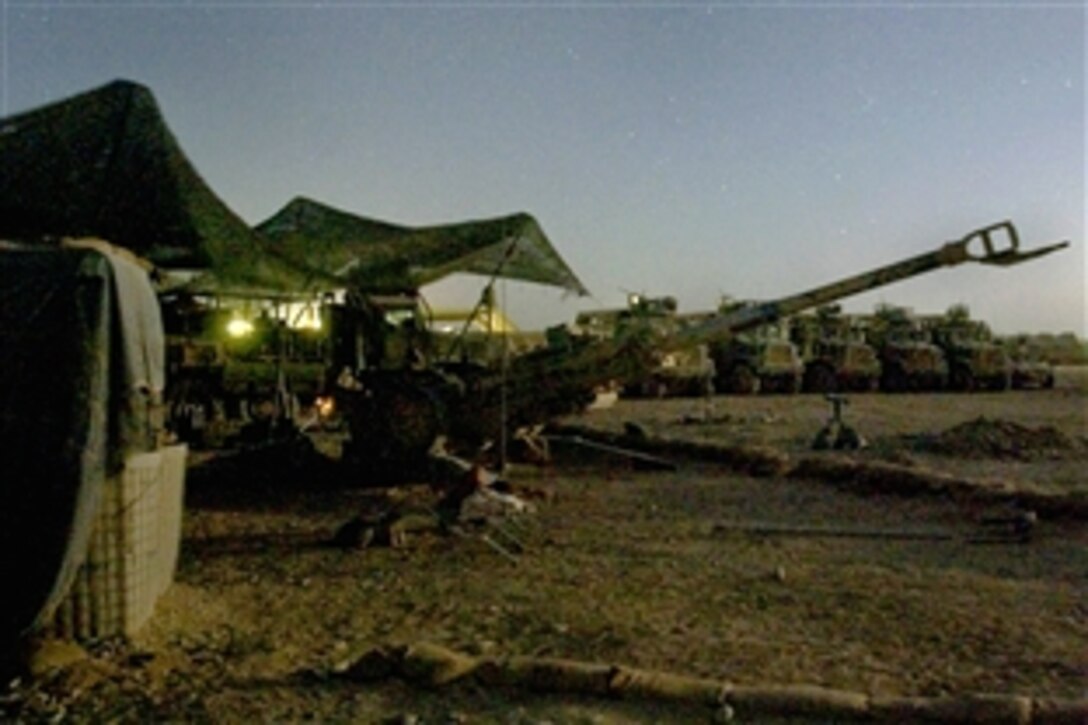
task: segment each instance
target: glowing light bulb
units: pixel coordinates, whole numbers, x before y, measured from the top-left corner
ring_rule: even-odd
[[[236,338],[246,336],[253,332],[254,327],[252,323],[239,317],[235,317],[229,321],[226,328],[229,335]]]

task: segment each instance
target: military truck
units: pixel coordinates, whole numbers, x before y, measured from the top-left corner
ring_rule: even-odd
[[[971,319],[969,309],[965,304],[954,305],[943,315],[932,315],[922,318],[921,322],[933,341],[944,353],[949,368],[948,386],[951,390],[965,392],[983,389],[988,390],[1007,390],[1011,385],[1012,365],[1006,350],[994,340],[988,325],[984,322]]]
[[[1039,346],[1027,335],[1019,335],[1013,338],[1002,340],[1010,359],[1012,368],[1011,379],[1011,388],[1016,389],[1046,389],[1053,388],[1055,383],[1054,364],[1046,358]]]
[[[877,351],[866,342],[866,324],[860,318],[844,315],[839,305],[825,305],[811,313],[794,316],[790,322],[790,336],[800,353],[804,366],[802,391],[824,393],[839,391],[876,391],[879,386],[882,368]]]
[[[677,314],[678,303],[672,296],[650,297],[640,294],[629,294],[626,308],[580,312],[575,319],[574,331],[597,339],[644,334],[662,338],[674,334],[689,323],[687,316]],[[626,382],[622,387],[622,394],[631,397],[705,396],[714,394],[715,368],[705,344],[699,344],[681,349],[662,349],[658,363],[644,375]]]
[[[777,393],[797,393],[800,389],[804,366],[797,349],[789,338],[789,327],[786,320],[774,320],[750,330],[710,343],[709,352],[717,373],[715,386],[718,391],[734,394]],[[759,304],[752,301],[738,301],[725,296],[719,303],[718,314],[724,316],[749,308],[754,309]]]
[[[168,425],[183,439],[196,447],[213,444],[213,438],[236,435],[249,424],[270,429],[277,422],[288,428],[302,407],[310,407],[324,391],[328,356],[322,326],[322,313],[318,304],[290,306],[265,299],[241,301],[205,296],[169,294],[160,295],[165,331],[167,370],[170,380],[167,398]]]
[[[931,341],[928,332],[910,309],[888,305],[879,305],[870,317],[865,318],[868,333],[867,341],[878,353],[882,369],[879,386],[882,391],[896,393],[944,390],[948,385],[949,367],[943,351]]]

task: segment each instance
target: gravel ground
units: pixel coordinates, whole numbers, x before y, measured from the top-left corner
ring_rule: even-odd
[[[545,469],[515,469],[510,479],[546,493],[532,513],[505,527],[455,536],[432,531],[410,532],[406,547],[343,551],[324,543],[353,514],[432,500],[425,486],[386,491],[338,486],[328,463],[300,468],[278,465],[204,467],[190,471],[179,572],[149,625],[132,643],[95,642],[80,662],[9,689],[0,701],[0,718],[36,720],[63,715],[78,721],[163,719],[223,722],[298,720],[464,722],[705,722],[710,713],[639,704],[539,696],[467,686],[423,692],[396,681],[366,686],[343,682],[334,672],[373,646],[426,639],[473,654],[530,654],[612,662],[746,683],[808,683],[878,694],[930,695],[977,692],[1083,697],[1088,670],[1088,525],[1042,521],[1031,544],[970,544],[980,517],[997,512],[931,498],[853,495],[813,481],[747,477],[722,467],[684,462],[672,472],[638,472],[621,460],[564,461]],[[984,473],[1065,488],[1083,486],[1084,455],[1078,444],[1027,458],[960,457],[918,447],[918,442],[979,418],[1038,429],[1048,425],[1074,443],[1085,437],[1085,376],[1065,375],[1055,390],[954,396],[853,396],[846,417],[874,443],[867,455],[915,460],[953,472]],[[656,432],[727,441],[757,442],[800,453],[828,416],[828,405],[816,396],[717,398],[710,412],[698,400],[627,401],[579,420],[612,431],[631,421]],[[747,533],[736,528],[755,524],[871,531],[864,538]],[[903,541],[883,533],[938,532],[944,539]],[[510,561],[485,538],[519,551]],[[712,425],[689,422],[709,413]]]

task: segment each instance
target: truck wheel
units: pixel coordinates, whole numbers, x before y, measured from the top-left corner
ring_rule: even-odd
[[[684,397],[690,397],[695,398],[712,396],[714,392],[713,380],[705,378],[692,378],[684,382],[678,394]]]
[[[905,392],[908,388],[909,378],[901,368],[897,366],[890,366],[883,372],[880,383],[880,387],[884,392],[895,393],[900,393]]]
[[[384,412],[384,422],[380,427],[384,438],[383,445],[401,451],[424,455],[433,443],[437,436],[443,432],[444,414],[441,404],[437,397],[425,389],[408,385],[404,385],[385,391],[381,398],[383,404],[380,409]]]
[[[662,380],[655,378],[644,380],[631,387],[630,394],[628,397],[633,397],[647,399],[658,399],[666,397],[668,391],[667,386]]]
[[[751,368],[746,365],[739,365],[731,370],[728,379],[728,388],[731,393],[749,395],[758,393],[761,387],[761,381]]]
[[[821,364],[815,364],[806,369],[804,377],[803,388],[806,392],[825,393],[835,392],[838,388],[836,377],[833,370],[827,365]]]
[[[950,375],[949,384],[952,390],[963,392],[971,392],[977,389],[977,382],[971,370],[964,366],[960,365],[953,368]]]

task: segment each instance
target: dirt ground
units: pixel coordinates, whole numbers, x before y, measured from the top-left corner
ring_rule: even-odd
[[[18,682],[0,700],[0,717],[34,719],[64,715],[79,720],[446,722],[706,722],[711,714],[646,703],[622,703],[460,686],[428,692],[397,681],[367,685],[345,682],[335,672],[375,645],[428,640],[474,654],[542,655],[624,664],[745,683],[807,683],[876,694],[1015,693],[1034,696],[1085,697],[1088,678],[1088,523],[1042,519],[1031,543],[972,543],[982,517],[1009,512],[931,497],[850,494],[817,481],[743,475],[722,466],[681,461],[676,471],[640,472],[621,459],[595,457],[561,461],[545,469],[516,467],[510,480],[550,492],[533,512],[502,528],[459,537],[432,532],[411,533],[406,547],[343,551],[323,543],[354,513],[380,511],[396,501],[429,499],[426,486],[387,491],[332,485],[335,475],[324,465],[299,469],[277,464],[189,471],[180,570],[149,625],[132,643],[96,643],[85,661],[29,684]],[[1054,390],[958,395],[851,395],[844,415],[871,443],[859,456],[1067,490],[1086,489],[1088,370],[1063,369]],[[578,423],[616,432],[633,422],[649,433],[692,439],[765,444],[803,456],[831,410],[820,396],[760,397],[626,402],[579,417]],[[856,537],[745,533],[751,525],[833,528],[874,534]],[[944,539],[881,538],[881,533],[937,531]],[[482,534],[516,551],[513,562],[490,545]]]

